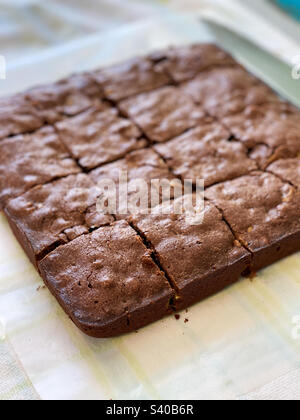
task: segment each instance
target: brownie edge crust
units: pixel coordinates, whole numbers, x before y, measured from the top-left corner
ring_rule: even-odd
[[[73,321],[82,331],[91,336],[100,338],[118,335],[136,330],[167,315],[170,311],[170,303],[175,294],[164,275],[151,259],[151,254],[135,231],[125,221],[121,221],[78,238],[71,243],[60,247],[51,253],[39,263],[39,270],[47,286]]]

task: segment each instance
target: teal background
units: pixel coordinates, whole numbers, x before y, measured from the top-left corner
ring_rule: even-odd
[[[277,4],[285,10],[296,18],[300,20],[300,0],[275,0]]]

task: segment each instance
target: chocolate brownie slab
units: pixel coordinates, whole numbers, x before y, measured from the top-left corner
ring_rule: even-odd
[[[237,66],[228,68],[216,68],[202,73],[192,80],[182,86],[184,92],[190,94],[196,103],[204,107],[209,114],[216,117],[223,117],[241,112],[249,105],[259,105],[267,103],[276,103],[280,102],[280,98],[275,94],[265,85],[241,67]]]
[[[130,120],[119,117],[118,112],[114,109],[110,109],[103,112],[101,109],[91,109],[79,115],[59,122],[56,126],[61,139],[71,153],[74,158],[78,160],[79,164],[86,169],[92,169],[102,164],[108,163],[123,157],[130,152],[145,146],[146,144],[145,140],[141,139],[141,132]]]
[[[0,140],[13,135],[17,135],[31,132],[38,129],[43,125],[43,121],[38,114],[38,113],[30,103],[26,99],[24,95],[16,95],[9,98],[0,98]]]
[[[163,142],[171,139],[181,134],[185,131],[196,126],[202,122],[205,115],[204,111],[195,105],[190,97],[174,87],[166,87],[158,90],[131,98],[120,103],[119,107],[123,113],[133,119],[150,140],[154,142]]]
[[[102,101],[103,93],[102,88],[93,79],[88,73],[76,74],[68,78],[59,81],[55,83],[37,87],[26,92],[26,98],[34,107],[36,111],[43,120],[48,123],[54,123],[67,116],[73,116],[95,106],[104,109],[109,106]]]
[[[36,187],[19,197],[10,201],[5,210],[7,216],[13,231],[22,245],[33,264],[54,248],[60,244],[64,244],[80,235],[88,233],[90,228],[94,228],[111,223],[114,219],[110,216],[101,215],[96,212],[95,205],[98,195],[98,190],[93,182],[84,173],[67,177],[57,181]]]
[[[141,327],[161,318],[169,313],[169,302],[175,295],[163,273],[154,263],[148,250],[141,239],[129,225],[123,221],[85,235],[64,246],[59,247],[40,262],[39,267],[42,276],[50,290],[58,300],[66,312],[83,332],[94,337],[109,337],[136,330]]]
[[[231,56],[213,44],[198,44],[196,45],[179,47],[157,52],[151,55],[152,60],[161,64],[161,67],[165,69],[171,76],[173,80],[178,83],[185,81],[194,77],[199,73],[211,67],[235,65],[235,62]]]
[[[239,114],[227,117],[222,120],[235,137],[244,143],[252,152],[250,156],[258,160],[258,162],[263,169],[275,160],[282,158],[295,157],[300,153],[300,124],[299,111],[288,104],[281,103],[279,104],[267,104],[259,106],[251,106],[246,108],[245,111]]]
[[[162,201],[162,195],[160,191],[159,185],[163,185],[164,180],[173,181],[175,176],[171,174],[167,166],[155,151],[151,149],[143,149],[145,150],[136,151],[129,154],[123,159],[111,164],[105,165],[91,172],[90,176],[96,184],[104,180],[112,180],[117,187],[116,191],[119,196],[120,175],[126,173],[127,187],[129,202],[118,202],[116,214],[117,218],[127,216],[131,212],[130,203],[132,199],[135,209],[138,204],[138,211],[149,210],[151,205],[151,180],[153,188],[157,187],[158,196]],[[137,193],[143,193],[145,201],[137,203]],[[140,181],[145,181],[146,190],[144,192],[144,185],[141,185]]]
[[[18,136],[5,139],[0,142],[0,206],[4,206],[8,199],[18,196],[39,184],[43,184],[57,178],[63,177],[72,174],[78,173],[80,169],[72,159],[63,145],[59,140],[53,128],[51,127],[45,127],[31,134]]]
[[[215,122],[209,122],[201,127],[193,129],[181,136],[167,143],[156,145],[155,149],[165,160],[172,170],[175,175],[179,176],[183,179],[192,179],[194,184],[200,179],[204,179],[206,188],[218,182],[229,180],[248,173],[257,169],[255,162],[248,158],[245,146],[238,142],[229,140],[230,136],[229,131],[219,124]]]
[[[299,251],[300,247],[300,194],[290,184],[282,182],[279,178],[271,174],[258,172],[253,174],[217,185],[206,190],[206,197],[214,203],[223,213],[224,217],[231,227],[237,238],[253,254],[253,270],[256,271],[273,263],[295,252]]]
[[[94,78],[103,88],[106,98],[113,101],[119,101],[138,94],[157,89],[170,83],[171,81],[165,72],[158,66],[157,66],[147,58],[136,58],[114,66],[93,73]]]
[[[157,209],[156,213],[148,216],[133,216],[131,221],[152,246],[161,266],[168,275],[177,292],[176,309],[182,309],[217,292],[238,280],[242,273],[247,269],[251,262],[251,256],[234,237],[226,224],[222,219],[221,213],[211,204],[207,203],[204,210],[202,223],[192,224],[186,213],[179,215],[175,214],[174,209],[176,205],[172,205],[167,208],[163,203],[161,208]]]
[[[300,157],[292,159],[283,159],[279,160],[272,164],[267,168],[268,171],[280,177],[284,181],[293,184],[296,188],[300,189]]]

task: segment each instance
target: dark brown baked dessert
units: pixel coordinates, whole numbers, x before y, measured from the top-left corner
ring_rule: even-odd
[[[171,139],[189,129],[201,124],[205,116],[204,112],[194,104],[190,97],[174,87],[166,87],[159,90],[144,94],[138,96],[124,101],[119,104],[120,108],[123,113],[134,120],[135,122],[152,142],[163,142]]]
[[[213,44],[198,44],[196,45],[179,47],[153,53],[150,57],[154,62],[159,63],[161,67],[172,77],[173,81],[179,83],[191,79],[196,76],[201,72],[209,68],[229,66],[232,65],[237,65],[233,58],[224,51]]]
[[[99,193],[95,185],[86,174],[79,174],[70,176],[54,182],[38,186],[9,202],[5,209],[6,214],[13,230],[30,259],[34,264],[53,249],[58,246],[68,242],[83,234],[89,233],[89,230],[113,222],[115,218],[97,213],[95,206]]]
[[[161,267],[167,274],[176,292],[175,308],[178,310],[186,307],[217,292],[238,280],[243,272],[247,270],[251,262],[251,256],[235,238],[224,221],[220,212],[212,204],[206,204],[203,214],[203,221],[193,224],[186,213],[179,215],[175,213],[176,203],[170,206],[169,211],[161,208],[157,213],[147,216],[137,216],[130,219],[133,224],[152,247]]]
[[[171,82],[170,77],[158,66],[154,64],[150,59],[144,58],[137,58],[125,62],[121,64],[107,68],[92,74],[94,78],[103,88],[106,97],[110,100],[115,101],[119,101],[128,97],[163,87]]]
[[[109,109],[105,110],[93,108],[75,117],[60,122],[56,126],[61,139],[72,155],[79,163],[84,168],[91,169],[105,163],[108,163],[123,157],[128,153],[139,148],[145,147],[146,143],[141,137],[141,132],[130,120],[120,117],[115,109]]]
[[[40,271],[47,285],[78,327],[86,333],[95,337],[108,337],[136,330],[170,313],[170,306],[174,293],[163,273],[152,260],[151,254],[135,231],[125,222],[118,222],[110,226],[100,229],[90,234],[79,237],[69,244],[58,248],[47,256],[39,265]]]
[[[126,186],[128,192],[129,202],[121,202],[117,199],[117,203],[115,215],[118,219],[123,218],[131,214],[131,205],[133,205],[135,210],[142,212],[149,209],[152,205],[151,201],[157,197],[157,204],[160,204],[163,199],[160,187],[164,180],[175,181],[176,177],[172,174],[165,163],[153,149],[145,149],[130,153],[123,159],[118,161],[101,167],[91,172],[90,176],[96,184],[105,180],[110,180],[114,181],[117,187],[116,192],[118,198],[120,190],[119,187],[120,176],[122,172],[127,179]],[[147,190],[144,190],[144,185],[139,181],[145,181],[145,186],[147,186]],[[142,201],[136,202],[136,199],[142,196]],[[158,194],[154,197],[154,188]],[[154,181],[160,181],[159,183]]]
[[[265,85],[264,85],[256,78],[248,73],[242,68],[238,66],[233,66],[228,68],[215,68],[205,72],[183,85],[183,91],[191,95],[195,101],[197,103],[205,108],[209,114],[219,118],[245,111],[246,106],[255,105],[260,105],[268,103],[280,103],[280,98]]]
[[[299,250],[300,246],[300,194],[290,184],[282,182],[279,178],[271,174],[259,172],[217,185],[206,190],[206,197],[214,203],[223,213],[224,217],[230,226],[236,237],[243,245],[247,249],[251,252],[253,257],[252,268],[254,272],[267,266]]]
[[[248,158],[246,147],[239,142],[230,139],[230,132],[216,122],[209,122],[189,131],[183,135],[169,142],[157,145],[155,149],[165,160],[174,174],[184,179],[191,179],[195,185],[197,179],[204,179],[206,188],[219,182],[229,180],[248,173],[258,168],[254,161]]]
[[[66,312],[81,330],[94,337],[110,337],[137,329],[213,294],[238,280],[241,275],[250,274],[300,249],[300,111],[280,98],[262,82],[250,74],[230,56],[215,45],[204,44],[169,49],[107,68],[73,76],[61,81],[32,89],[9,98],[0,99],[0,202],[16,237],[52,292]],[[118,197],[121,171],[128,176],[129,208]],[[115,205],[107,212],[110,197],[105,195],[104,181],[114,183],[111,192],[117,192]],[[205,185],[205,207],[202,192],[196,195],[196,187],[203,178]],[[182,198],[183,181],[194,190]]]
[[[300,157],[292,159],[285,159],[279,160],[270,165],[266,170],[276,175],[281,178],[284,182],[288,182],[300,190]]]
[[[93,79],[88,73],[84,74],[77,74],[55,83],[34,88],[26,92],[26,99],[33,105],[39,116],[43,121],[51,124],[67,116],[74,116],[92,107],[106,107],[102,100],[103,96],[102,88]]]
[[[299,111],[288,104],[282,102],[277,104],[266,104],[259,106],[252,106],[248,107],[242,113],[227,117],[222,120],[235,137],[241,141],[249,148],[251,157],[256,158],[262,169],[272,162],[281,158],[297,157],[300,152],[300,126]]]
[[[80,172],[80,167],[71,159],[67,150],[60,141],[53,128],[49,126],[41,129],[31,134],[18,136],[5,139],[0,142],[0,207],[4,206],[9,198],[17,197],[37,185],[45,184],[51,180]]]
[[[17,135],[25,133],[31,132],[38,129],[43,125],[43,121],[40,117],[38,111],[26,100],[25,95],[19,94],[21,95],[16,95],[10,98],[0,98],[0,140],[13,135]]]

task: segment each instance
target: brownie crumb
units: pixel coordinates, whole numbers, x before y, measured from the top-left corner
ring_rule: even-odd
[[[176,320],[180,320],[180,318],[181,318],[179,314],[176,314],[175,317]]]
[[[189,322],[189,319],[186,318],[184,321],[185,324]]]

